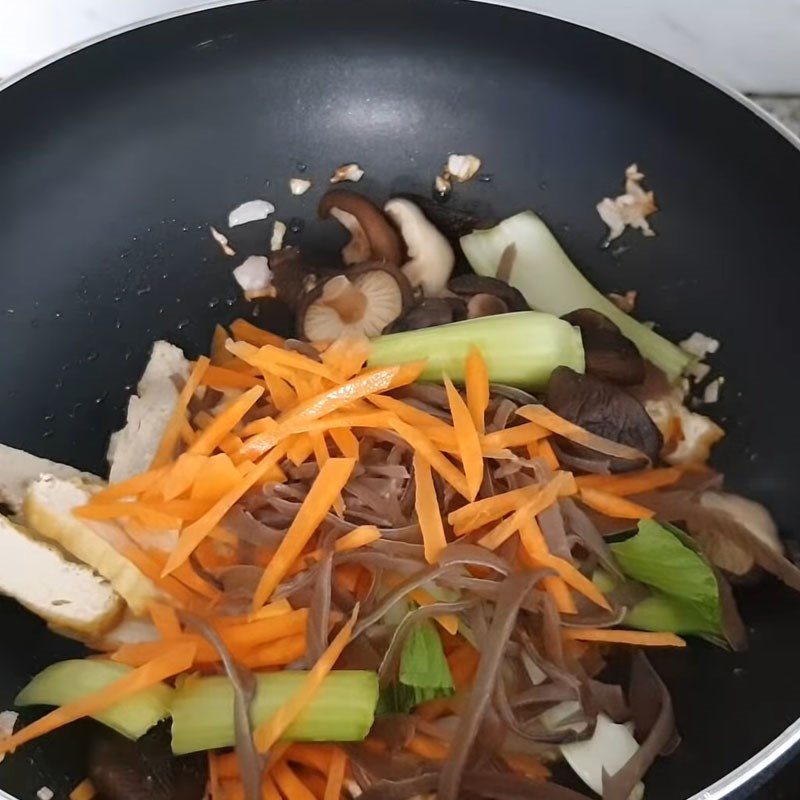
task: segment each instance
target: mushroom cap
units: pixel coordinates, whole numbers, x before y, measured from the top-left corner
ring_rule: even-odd
[[[622,385],[632,385],[641,384],[645,377],[645,363],[635,344],[623,334],[617,325],[602,314],[592,309],[584,308],[567,313],[562,318],[580,329],[583,341],[586,358],[586,372],[598,378]]]
[[[403,254],[401,239],[388,219],[379,208],[364,196],[347,189],[332,189],[321,198],[318,208],[320,218],[329,219],[332,209],[337,208],[351,215],[357,220],[370,246],[372,260],[383,261],[399,266],[402,262]]]
[[[412,299],[411,287],[399,269],[383,262],[373,262],[359,265],[322,283],[305,297],[298,311],[298,333],[311,341],[333,340],[344,334],[361,334],[371,338],[378,335],[401,315]]]
[[[478,294],[495,296],[505,304],[507,311],[514,312],[531,310],[529,305],[520,291],[500,279],[470,273],[454,276],[448,283],[448,289],[458,296],[467,298]]]

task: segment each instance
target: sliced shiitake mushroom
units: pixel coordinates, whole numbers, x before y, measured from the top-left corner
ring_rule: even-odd
[[[641,384],[645,377],[645,362],[634,343],[623,335],[618,326],[602,314],[592,309],[584,308],[566,314],[562,318],[580,329],[582,336],[586,358],[586,372],[598,378],[622,385],[630,385]]]
[[[460,298],[452,297],[444,297],[440,298],[427,298],[414,305],[400,318],[394,324],[391,329],[392,332],[398,332],[428,328],[466,319],[467,313],[466,304]]]
[[[343,334],[362,334],[368,337],[378,336],[410,307],[413,297],[411,286],[401,271],[391,264],[382,261],[360,264],[326,281],[304,296],[297,313],[298,334],[312,341],[331,341]]]
[[[93,739],[89,749],[89,777],[101,796],[107,800],[200,800],[204,795],[207,778],[207,760],[202,752],[178,757],[171,753],[169,723],[162,723],[135,742],[105,728]]]
[[[455,294],[465,299],[471,298],[477,295],[490,295],[502,302],[505,307],[505,311],[498,310],[489,313],[499,313],[523,311],[531,310],[520,291],[503,281],[491,277],[481,276],[472,273],[455,276],[448,282],[448,289]],[[488,301],[480,301],[484,307],[488,307]],[[484,316],[487,314],[475,314],[475,316]],[[500,308],[499,304],[495,304],[495,308]]]
[[[656,462],[663,443],[662,435],[640,402],[620,388],[590,375],[582,375],[567,367],[559,367],[552,373],[546,392],[546,405],[560,416],[602,437],[638,449],[652,461]],[[608,468],[613,472],[626,471],[644,466],[640,462],[611,459]],[[573,452],[582,456],[592,457],[593,451],[569,442],[562,442],[561,447],[567,452]]]
[[[345,264],[350,265],[371,261],[383,261],[398,266],[402,263],[403,257],[402,243],[399,235],[383,212],[366,197],[348,189],[335,189],[325,193],[318,206],[318,214],[322,219],[335,218],[349,231],[351,238],[347,245],[343,248],[342,255]]]

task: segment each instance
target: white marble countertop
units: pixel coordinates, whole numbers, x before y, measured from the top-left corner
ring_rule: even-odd
[[[742,91],[777,94],[800,94],[800,0],[501,0],[507,4],[558,15],[619,36],[692,67]],[[16,0],[0,0],[0,77],[7,77],[34,63],[98,35],[141,20],[195,6],[199,0]]]

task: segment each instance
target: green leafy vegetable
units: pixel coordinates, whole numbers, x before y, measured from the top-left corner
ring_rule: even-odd
[[[711,567],[695,550],[693,544],[683,531],[651,520],[641,520],[638,525],[638,533],[626,540],[610,546],[625,575],[652,588],[653,594],[628,611],[625,622],[633,627],[649,630],[701,635],[718,642],[724,641],[720,598],[718,582]],[[599,579],[608,583],[608,575]]]
[[[433,699],[452,696],[454,689],[454,685],[439,635],[433,623],[427,620],[416,625],[406,640],[401,655],[398,682],[385,688],[381,695],[379,706],[379,713],[406,713],[422,703]]]
[[[467,355],[473,345],[481,349],[491,381],[525,388],[540,389],[545,387],[552,372],[559,366],[567,366],[580,373],[585,371],[585,356],[580,332],[567,322],[549,314],[525,311],[470,320],[424,329],[386,335],[373,340],[369,366],[390,365],[425,359],[427,363],[421,380],[441,381],[443,373],[456,382],[463,382]]]
[[[474,271],[483,276],[496,277],[501,266],[510,264],[509,284],[520,291],[532,308],[560,316],[580,308],[591,308],[615,322],[627,338],[634,342],[643,356],[664,371],[673,381],[692,363],[692,356],[621,310],[596,289],[591,284],[571,261],[543,221],[533,211],[525,211],[503,221],[494,228],[474,231],[460,240],[463,251]]]

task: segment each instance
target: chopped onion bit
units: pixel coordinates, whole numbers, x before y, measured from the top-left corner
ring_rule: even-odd
[[[213,239],[219,244],[223,252],[227,256],[236,256],[236,251],[230,246],[228,238],[214,227],[210,225],[209,229]]]
[[[680,347],[685,351],[695,356],[699,359],[704,359],[707,355],[716,353],[719,349],[720,345],[719,341],[700,332],[696,331],[687,339],[679,343]]]
[[[607,243],[621,236],[627,226],[641,230],[644,236],[651,237],[655,235],[646,218],[657,210],[653,192],[642,189],[641,184],[644,174],[639,171],[636,164],[632,164],[625,170],[625,193],[613,198],[605,197],[597,204],[596,208],[602,220],[609,228]]]
[[[270,251],[275,252],[282,249],[285,235],[287,231],[287,227],[286,224],[279,220],[275,220],[272,235],[270,241]]]
[[[269,266],[267,257],[263,256],[254,255],[249,257],[240,265],[233,270],[233,276],[239,285],[245,292],[262,291],[271,287],[272,279],[272,273]]]
[[[468,181],[474,177],[481,167],[481,160],[476,156],[469,154],[451,154],[448,159],[446,167],[446,175],[453,178],[460,183]]]
[[[289,187],[291,194],[297,196],[302,195],[308,191],[311,187],[311,181],[299,178],[291,178],[289,181]]]
[[[256,199],[244,203],[233,209],[229,214],[228,223],[230,228],[251,222],[265,219],[276,210],[273,204],[263,199]]]
[[[356,163],[350,163],[338,167],[330,179],[330,183],[337,183],[346,181],[355,182],[359,182],[365,173],[363,169]]]

